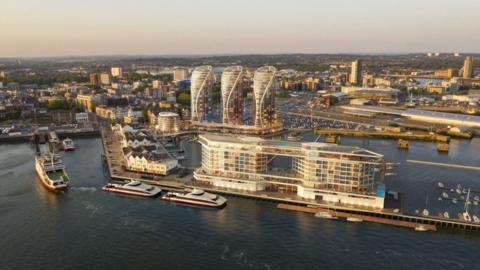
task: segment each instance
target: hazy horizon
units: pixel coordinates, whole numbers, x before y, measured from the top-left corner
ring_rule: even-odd
[[[20,5],[18,1],[4,0],[0,22],[3,27],[0,49],[0,58],[35,57],[147,56],[191,56],[214,55],[287,54],[401,54],[430,52],[451,53],[480,53],[480,17],[476,14],[480,7],[480,2],[472,0],[446,1],[421,1],[369,0],[357,1],[350,0],[328,1],[301,0],[296,2],[283,0],[243,1],[200,0],[168,1],[140,0],[134,3],[109,0],[94,1],[90,0],[70,2],[59,0],[23,0]]]

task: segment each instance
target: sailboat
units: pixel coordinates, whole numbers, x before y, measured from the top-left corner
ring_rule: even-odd
[[[427,216],[429,216],[429,212],[427,208],[428,204],[428,195],[427,193],[426,199],[425,208],[422,212],[422,215]]]
[[[469,215],[468,210],[469,203],[470,189],[468,189],[466,201],[465,199],[465,210],[462,214],[463,219],[466,221],[470,222],[472,221],[472,217]]]

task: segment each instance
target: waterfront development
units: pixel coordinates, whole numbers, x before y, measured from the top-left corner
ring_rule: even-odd
[[[220,210],[200,209],[177,205],[157,199],[139,199],[102,192],[101,188],[110,180],[103,164],[100,138],[75,139],[76,151],[61,154],[71,178],[69,193],[54,194],[46,190],[36,178],[33,163],[35,149],[28,144],[0,145],[0,150],[7,155],[1,157],[0,207],[3,217],[0,222],[1,231],[8,232],[2,239],[2,246],[10,247],[2,252],[3,269],[20,269],[35,268],[50,269],[89,268],[100,264],[105,269],[156,269],[160,267],[209,269],[213,268],[256,269],[315,268],[322,264],[325,268],[354,268],[358,269],[397,268],[407,260],[411,268],[422,268],[426,263],[433,268],[474,269],[478,267],[475,257],[479,252],[477,234],[446,230],[428,233],[419,233],[414,230],[371,223],[356,223],[321,219],[309,214],[278,209],[275,203],[228,196],[228,206]],[[450,188],[459,185],[480,191],[478,171],[426,166],[405,162],[411,158],[476,166],[475,158],[480,148],[478,138],[471,141],[454,140],[448,156],[437,154],[433,142],[412,142],[411,152],[397,151],[395,141],[371,139],[366,148],[384,155],[386,159],[400,163],[395,175],[386,178],[386,184],[398,191],[408,195],[403,202],[406,211],[413,213],[424,208],[428,197],[427,207],[433,213],[449,211],[452,216],[462,211],[463,206],[439,199],[441,192],[438,186],[439,180]],[[185,151],[193,157],[188,163],[199,166],[201,159],[200,144],[187,144]],[[342,145],[362,145],[362,140],[343,138]],[[57,261],[49,258],[50,253],[63,253]],[[339,253],[349,255],[349,260],[337,261]],[[304,135],[304,140],[315,140],[312,133]],[[76,243],[76,248],[67,248],[65,243]],[[472,213],[478,213],[479,209],[472,205]],[[273,162],[286,162],[279,159]]]

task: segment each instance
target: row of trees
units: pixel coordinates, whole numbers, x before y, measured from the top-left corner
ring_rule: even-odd
[[[89,79],[87,75],[66,73],[50,73],[46,74],[40,74],[30,75],[26,74],[18,75],[10,75],[3,78],[2,81],[5,84],[15,82],[21,84],[29,84],[46,85],[50,85],[56,83],[74,82],[73,81],[81,83],[88,82]]]

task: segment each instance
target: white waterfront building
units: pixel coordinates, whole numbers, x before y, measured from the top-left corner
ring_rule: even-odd
[[[377,208],[384,208],[384,185],[380,183],[384,176],[384,160],[382,155],[358,147],[342,146],[334,144],[311,142],[304,143],[291,141],[267,140],[258,137],[228,136],[207,134],[198,136],[202,147],[202,166],[193,172],[195,180],[203,184],[224,188],[254,192],[259,191],[276,191],[295,194],[300,198],[329,202]],[[291,159],[291,168],[275,168],[270,162],[276,157]]]
[[[275,94],[278,87],[278,84],[275,77],[277,71],[275,67],[271,66],[264,66],[256,70],[254,76],[254,84],[253,91],[255,100],[254,105],[254,118],[255,126],[259,128],[269,128],[273,127],[278,124],[277,121],[277,117],[275,109]]]
[[[243,68],[240,66],[232,66],[224,69],[222,74],[221,83],[222,107],[222,119],[224,124],[231,124],[238,125],[243,124],[243,110],[244,106],[242,89],[243,83]]]
[[[192,74],[191,79],[191,116],[192,121],[196,121],[201,122],[207,120],[211,110],[212,93],[212,89],[214,81],[213,67],[209,66],[201,66],[195,68]]]

